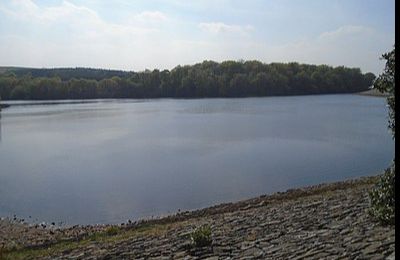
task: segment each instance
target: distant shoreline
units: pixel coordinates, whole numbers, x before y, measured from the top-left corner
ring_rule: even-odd
[[[387,97],[390,95],[386,93],[382,93],[376,89],[370,89],[370,90],[359,92],[355,94],[367,96],[380,97]]]
[[[134,100],[140,103],[142,100],[165,99],[174,99],[179,100],[194,99],[239,99],[246,98],[283,97],[308,96],[314,96],[337,95],[358,95],[378,97],[387,97],[389,94],[383,94],[376,90],[372,89],[363,92],[347,93],[310,94],[298,95],[287,95],[265,96],[259,96],[237,97],[207,97],[185,98],[179,98],[175,97],[171,98],[117,98],[103,98],[71,99],[59,99],[49,100],[45,99],[39,100],[4,100],[0,102],[0,110],[3,108],[7,108],[13,106],[20,106],[43,105],[48,105],[71,104],[98,103],[101,102],[110,102],[114,100],[120,101],[125,100]],[[21,103],[17,102],[21,101]]]

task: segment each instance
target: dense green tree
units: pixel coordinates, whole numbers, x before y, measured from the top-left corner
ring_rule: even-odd
[[[116,94],[116,91],[118,87],[118,83],[115,80],[111,79],[103,79],[98,82],[98,86],[97,93],[99,98],[114,98]]]
[[[382,74],[380,74],[374,83],[374,87],[383,93],[387,93],[389,95],[387,100],[389,107],[389,127],[392,131],[393,137],[395,136],[395,47],[393,47],[393,50],[389,52],[382,55],[382,59],[386,60],[385,68]]]
[[[247,78],[246,74],[242,73],[237,73],[236,75],[235,73],[230,81],[229,86],[228,93],[227,93],[229,97],[241,97],[246,96],[246,95],[248,92],[246,88],[249,86],[248,78]]]
[[[7,74],[0,77],[0,97],[5,98],[10,97],[10,95],[12,91],[15,87],[17,83],[17,79],[15,75],[16,74]]]
[[[383,224],[395,224],[395,164],[393,159],[391,167],[387,168],[384,173],[380,178],[375,187],[370,191],[371,211],[372,215]],[[389,127],[392,132],[393,138],[395,138],[395,46],[393,50],[382,55],[382,58],[386,60],[386,64],[383,73],[379,75],[377,79],[374,83],[374,87],[383,93],[389,94],[387,100],[389,107]]]
[[[372,73],[362,74],[359,69],[340,67],[332,67],[325,65],[314,65],[300,64],[296,62],[266,64],[259,61],[230,61],[219,62],[207,61],[189,66],[178,66],[171,70],[132,72],[92,69],[88,68],[42,69],[11,68],[0,74],[0,94],[3,99],[72,99],[95,98],[147,98],[170,97],[184,98],[207,97],[234,97],[257,96],[317,94],[340,93],[352,93],[368,89],[375,77]]]

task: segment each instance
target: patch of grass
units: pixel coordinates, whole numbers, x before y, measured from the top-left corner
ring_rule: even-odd
[[[212,244],[212,240],[211,233],[212,235],[211,228],[209,225],[205,225],[195,229],[191,234],[191,238],[192,242],[195,247],[203,247],[208,246]]]
[[[106,229],[105,233],[108,235],[112,235],[110,236],[118,234],[121,230],[121,228],[117,226],[110,226],[110,227]]]
[[[138,236],[159,236],[163,234],[168,230],[174,226],[171,224],[157,225],[145,224],[136,228],[130,229],[125,229],[115,226],[111,226],[104,231],[95,233],[79,241],[67,241],[59,242],[48,247],[32,249],[26,248],[3,252],[0,259],[17,259],[38,258],[56,256],[61,254],[62,252],[82,249],[89,244],[94,242],[103,244],[110,243],[114,243]]]
[[[87,241],[83,241],[75,242],[65,241],[67,242],[60,242],[49,247],[37,249],[26,249],[28,248],[20,249],[15,251],[11,251],[7,252],[3,255],[1,259],[7,260],[10,259],[14,260],[25,259],[30,258],[28,259],[35,258],[48,257],[53,255],[57,252],[61,252],[75,249],[79,246],[82,246],[88,243]]]

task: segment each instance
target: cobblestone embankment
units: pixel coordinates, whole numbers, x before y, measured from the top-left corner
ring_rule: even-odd
[[[191,212],[185,212],[164,218],[112,226],[78,226],[61,229],[22,224],[7,220],[0,221],[0,244],[4,249],[0,256],[6,259],[31,258],[56,259],[189,259],[342,259],[394,259],[395,237],[395,226],[383,226],[373,221],[368,212],[369,205],[368,192],[376,180],[376,176],[291,190],[235,203],[229,203]],[[192,247],[189,234],[197,227],[207,223],[212,229],[212,246],[201,248]]]

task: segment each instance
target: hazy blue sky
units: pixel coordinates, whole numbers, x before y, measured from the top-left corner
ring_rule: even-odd
[[[0,66],[61,67],[74,67],[78,66],[132,70],[155,69],[170,69],[179,64],[191,64],[207,60],[245,60],[256,59],[267,63],[296,61],[306,63],[360,67],[362,71],[378,73],[382,70],[384,63],[379,60],[380,55],[393,47],[395,35],[395,20],[394,0],[248,0],[200,0],[196,1],[180,0],[152,0],[146,1],[122,0],[0,0]]]

